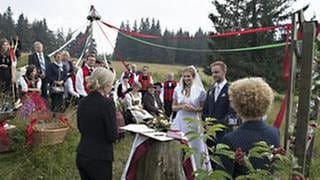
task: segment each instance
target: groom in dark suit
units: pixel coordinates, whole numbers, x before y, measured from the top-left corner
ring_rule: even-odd
[[[236,115],[233,110],[230,106],[229,97],[228,95],[229,85],[226,79],[227,66],[224,62],[220,61],[216,61],[210,65],[213,79],[214,79],[215,83],[208,91],[202,114],[202,119],[205,121],[207,117],[213,118],[215,119],[214,124],[222,124],[226,126],[225,131],[217,132],[216,137],[216,142],[210,140],[209,139],[207,143],[208,147],[215,146],[222,138],[225,134],[232,131],[232,126],[237,124],[234,118],[230,118]]]
[[[48,83],[45,72],[50,63],[50,58],[46,55],[43,52],[43,46],[41,42],[37,41],[34,44],[34,48],[35,52],[29,55],[28,61],[28,65],[35,65],[37,69],[39,77],[40,77],[42,81],[41,90],[41,95],[44,99],[48,100],[48,92],[47,94],[48,87]]]

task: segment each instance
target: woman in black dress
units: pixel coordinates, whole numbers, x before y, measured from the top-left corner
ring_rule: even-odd
[[[0,92],[3,93],[11,92],[12,84],[13,83],[15,82],[15,67],[10,57],[10,52],[9,54],[10,47],[9,42],[5,39],[1,39],[0,42],[0,85]]]
[[[112,178],[113,145],[117,138],[116,111],[113,99],[109,97],[114,79],[114,74],[109,70],[98,66],[92,73],[88,79],[88,87],[91,91],[87,96],[80,100],[77,112],[77,119],[78,127],[81,137],[77,152],[76,163],[82,180],[91,179],[100,180],[111,180]]]

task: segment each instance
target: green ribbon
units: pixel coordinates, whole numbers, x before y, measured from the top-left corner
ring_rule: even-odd
[[[118,31],[120,34],[129,39],[140,42],[140,43],[148,45],[155,47],[172,50],[177,51],[195,52],[206,53],[216,53],[235,52],[252,51],[256,50],[269,49],[274,48],[281,47],[286,45],[286,42],[280,43],[271,44],[259,46],[243,48],[225,49],[214,49],[216,50],[210,49],[198,49],[180,48],[170,46],[166,46],[159,44],[154,43],[142,40],[126,34],[120,31]]]

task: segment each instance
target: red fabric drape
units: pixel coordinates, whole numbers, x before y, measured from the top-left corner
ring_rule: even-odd
[[[286,94],[284,99],[282,101],[280,109],[278,113],[275,121],[274,122],[273,126],[277,128],[280,128],[284,118],[285,113],[287,106],[287,101],[288,95]]]

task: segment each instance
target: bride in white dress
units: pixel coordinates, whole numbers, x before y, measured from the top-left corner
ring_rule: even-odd
[[[183,73],[178,87],[175,89],[173,97],[173,106],[172,104],[173,111],[178,112],[170,128],[178,129],[185,134],[191,131],[195,131],[200,134],[203,134],[200,122],[200,114],[202,111],[206,97],[206,92],[204,88],[200,78],[194,66],[189,66],[183,70]],[[201,164],[202,158],[202,154],[208,154],[207,147],[202,138],[189,142],[190,146],[197,150],[194,154],[195,170],[200,169],[210,170],[211,168],[209,157],[206,157],[204,162]],[[188,123],[184,118],[189,117],[193,119],[192,123]]]

